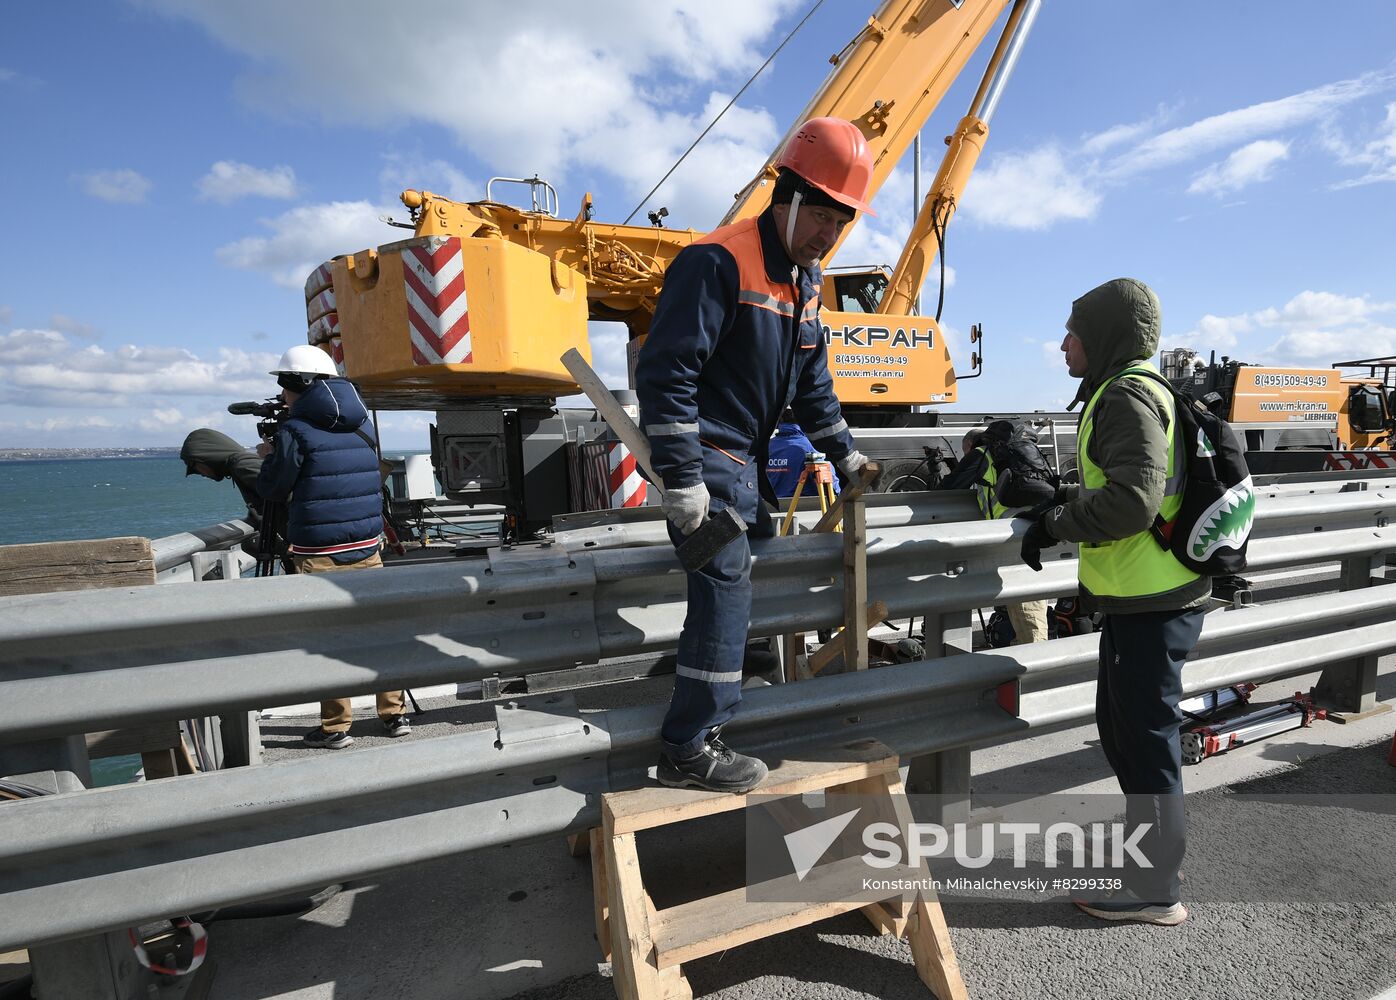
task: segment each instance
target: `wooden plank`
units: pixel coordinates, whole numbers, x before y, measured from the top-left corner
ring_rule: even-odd
[[[137,537],[116,538],[0,546],[0,596],[147,585],[155,582],[154,560],[149,539]]]
[[[176,720],[157,720],[122,729],[86,734],[86,742],[89,758],[94,759],[173,749],[181,740],[179,724]]]
[[[811,676],[821,673],[845,651],[847,629],[842,629],[826,643],[808,657],[808,668]],[[874,624],[882,622],[888,615],[887,607],[884,601],[874,601],[866,606],[865,621]]]
[[[912,917],[907,926],[907,934],[918,976],[935,994],[939,1000],[968,1000],[968,993],[961,974],[948,929],[938,900],[920,897],[915,904]]]
[[[829,531],[842,520],[844,507],[847,503],[860,498],[880,474],[880,463],[870,461],[864,467],[858,483],[851,484],[840,493],[834,503],[816,524],[812,531],[817,532]]]
[[[746,886],[660,911],[653,932],[656,962],[662,969],[855,910],[877,901],[877,890],[850,894],[845,887],[858,884],[869,875],[867,865],[860,855],[814,868],[801,883],[792,873],[750,889]],[[878,871],[878,879],[915,878],[915,870],[902,865]],[[801,895],[807,898],[799,901],[752,901],[749,892],[776,896]]]
[[[766,779],[751,793],[765,795],[794,795],[896,771],[899,763],[898,756],[876,740],[862,740],[839,747],[810,750],[817,759],[788,759],[771,770]],[[729,793],[653,786],[639,789],[602,795],[602,811],[607,828],[617,833],[629,833],[738,809],[746,807],[746,796]]]
[[[604,851],[608,893],[611,904],[609,915],[613,979],[619,1000],[662,1000],[665,992],[655,962],[649,915],[652,905],[642,883],[634,833],[616,834],[608,826],[604,831]]]
[[[862,907],[862,911],[869,921],[880,934],[900,938],[904,935],[909,918],[901,912],[910,908],[900,903],[893,903],[889,901],[868,904]]]
[[[592,828],[588,836],[592,868],[595,931],[603,962],[611,962],[611,932],[609,922],[609,882],[607,874],[602,828]]]
[[[844,618],[844,672],[868,670],[867,636],[869,621],[867,602],[867,565],[865,505],[859,497],[846,504],[843,518]]]

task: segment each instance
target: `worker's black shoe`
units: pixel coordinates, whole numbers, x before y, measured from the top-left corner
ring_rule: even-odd
[[[412,731],[408,717],[404,714],[383,719],[382,722],[389,737],[397,738],[410,735]]]
[[[353,739],[347,731],[328,732],[321,727],[317,727],[305,734],[303,741],[306,745],[314,748],[337,749],[345,748],[353,744]]]
[[[1141,922],[1164,926],[1177,926],[1188,918],[1188,911],[1180,902],[1166,903],[1149,903],[1141,900],[1125,889],[1108,894],[1105,898],[1089,900],[1073,900],[1074,904],[1085,913],[1102,920]]]
[[[699,752],[685,757],[672,756],[666,751],[660,755],[656,777],[660,783],[670,787],[693,787],[707,790],[740,793],[748,791],[760,783],[768,773],[767,765],[757,758],[738,753],[729,748],[713,732]]]

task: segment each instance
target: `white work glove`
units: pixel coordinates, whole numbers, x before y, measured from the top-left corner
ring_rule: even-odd
[[[708,517],[710,501],[710,494],[705,484],[701,482],[692,486],[666,489],[663,494],[662,507],[668,520],[685,536],[695,531]]]
[[[861,471],[868,463],[868,459],[859,451],[853,449],[838,462],[838,468],[849,481],[856,481]]]

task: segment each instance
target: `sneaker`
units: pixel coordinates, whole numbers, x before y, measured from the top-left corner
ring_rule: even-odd
[[[388,736],[394,738],[407,736],[411,734],[411,728],[409,720],[406,715],[400,715],[382,720]]]
[[[1074,905],[1090,916],[1109,921],[1131,921],[1166,926],[1176,926],[1187,920],[1188,912],[1181,902],[1167,903],[1146,903],[1127,891],[1121,890],[1110,894],[1102,899],[1089,901],[1073,900]]]
[[[689,757],[673,757],[667,752],[660,754],[656,777],[660,783],[669,787],[690,787],[714,791],[740,793],[748,791],[760,783],[768,773],[767,765],[757,758],[738,753],[725,746],[715,735],[710,735],[702,749]]]
[[[305,734],[303,741],[306,745],[314,748],[335,749],[340,749],[348,747],[353,743],[353,739],[347,731],[328,732],[321,727],[317,727]]]

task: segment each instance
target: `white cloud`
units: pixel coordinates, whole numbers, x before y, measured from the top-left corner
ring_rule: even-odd
[[[55,312],[50,316],[49,325],[52,329],[80,339],[89,340],[96,340],[101,338],[101,332],[89,324],[85,323],[59,312]]]
[[[276,356],[225,348],[218,351],[216,360],[207,360],[181,348],[124,345],[109,351],[95,345],[79,347],[58,331],[22,329],[0,336],[0,397],[11,403],[57,403],[64,406],[123,406],[133,400],[158,407],[160,399],[170,396],[206,396],[218,399],[269,395],[274,386],[267,373],[274,365]]]
[[[769,37],[795,0],[751,4],[748,0],[680,0],[659,4],[638,0],[614,0],[600,6],[521,0],[507,4],[443,4],[433,10],[429,29],[383,4],[346,0],[329,21],[314,6],[258,0],[233,7],[211,0],[148,0],[148,6],[196,23],[225,46],[248,57],[237,88],[245,101],[272,113],[370,127],[412,120],[442,126],[494,173],[510,176],[541,174],[559,184],[569,167],[582,165],[624,177],[638,199],[696,135],[695,116],[674,118],[668,110],[695,96],[702,100],[701,85],[735,78],[760,65]],[[703,183],[707,176],[695,164],[693,183]],[[721,164],[723,155],[709,152],[707,162]],[[727,203],[736,189],[723,181]]]
[[[271,235],[244,238],[218,248],[216,255],[225,265],[267,274],[276,284],[300,290],[312,270],[335,255],[355,252],[399,238],[377,218],[389,211],[364,201],[328,203],[300,206],[274,218],[259,220],[262,226],[271,231]]]
[[[837,266],[872,266],[885,265],[890,269],[895,268],[915,220],[912,172],[899,167],[892,171],[874,199],[873,206],[878,215],[861,217],[848,237],[840,247],[832,263]],[[933,314],[940,285],[940,264],[938,255],[932,257],[920,290],[923,312]],[[947,264],[945,271],[945,285],[947,289],[954,286],[956,279],[955,267]],[[923,171],[923,185],[929,185],[931,175]],[[951,232],[955,229],[952,219]]]
[[[384,201],[397,198],[402,191],[407,189],[426,190],[460,202],[482,200],[485,195],[485,186],[442,159],[428,158],[419,154],[394,153],[385,153],[379,176]]]
[[[1185,164],[1224,148],[1245,144],[1227,159],[1195,174],[1189,191],[1223,193],[1266,178],[1275,165],[1287,155],[1292,139],[1265,138],[1306,126],[1319,125],[1346,106],[1392,88],[1396,73],[1385,70],[1339,81],[1293,95],[1210,116],[1154,134],[1157,127],[1177,112],[1164,107],[1148,120],[1115,125],[1067,147],[1054,140],[1031,150],[989,154],[969,183],[963,211],[985,224],[1039,230],[1063,220],[1094,218],[1107,191],[1140,174]],[[1372,179],[1387,179],[1374,164],[1396,162],[1396,112],[1389,113],[1392,157],[1388,162],[1385,131],[1363,147],[1353,148],[1329,129],[1325,144],[1332,150],[1374,167]]]
[[[113,203],[140,203],[145,201],[147,194],[152,186],[152,182],[134,170],[128,169],[97,171],[74,175],[74,179],[88,195]]]
[[[591,356],[590,363],[605,386],[612,389],[629,389],[627,352],[628,330],[623,323],[590,321],[587,325]],[[558,399],[558,407],[588,407],[592,405],[583,393]]]
[[[247,164],[232,161],[219,161],[214,163],[207,174],[197,182],[201,200],[210,200],[225,204],[244,197],[253,196],[277,199],[287,199],[296,197],[298,189],[293,169],[289,166],[277,166],[265,171]]]
[[[1114,148],[1134,143],[1156,131],[1162,124],[1176,113],[1178,109],[1160,105],[1153,116],[1138,122],[1119,124],[1107,128],[1100,132],[1083,136],[1079,148],[1081,152],[1090,157],[1097,157]]]
[[[1242,350],[1253,363],[1288,365],[1326,365],[1356,356],[1370,357],[1396,353],[1396,328],[1383,324],[1378,318],[1396,311],[1396,302],[1373,301],[1369,296],[1346,296],[1330,292],[1305,290],[1282,305],[1230,316],[1204,315],[1193,330],[1181,335],[1166,335],[1164,347],[1187,346],[1202,351],[1231,351],[1241,346],[1239,335],[1273,331],[1278,334],[1267,343],[1250,336]]]
[[[1206,350],[1223,350],[1233,348],[1238,344],[1237,334],[1250,331],[1254,325],[1250,316],[1246,314],[1228,317],[1207,314],[1200,319],[1194,329],[1180,335],[1168,335],[1166,347],[1190,347]]]
[[[1190,194],[1212,194],[1218,196],[1237,191],[1251,184],[1269,180],[1275,165],[1289,157],[1289,143],[1276,140],[1257,140],[1232,152],[1225,160],[1212,164],[1196,175],[1187,190]]]
[[[1286,97],[1207,117],[1196,122],[1158,134],[1118,157],[1104,168],[1108,176],[1119,178],[1188,161],[1208,152],[1242,141],[1272,134],[1319,121],[1336,110],[1389,87],[1393,81],[1390,73],[1368,73],[1356,78],[1336,82]]]
[[[143,430],[155,432],[192,425],[178,408],[169,407],[167,408],[157,408],[150,411],[148,415],[137,420],[137,425]]]
[[[1354,297],[1306,290],[1297,295],[1279,309],[1268,308],[1254,314],[1257,322],[1266,326],[1283,325],[1305,330],[1325,326],[1345,326],[1367,320],[1374,316],[1396,310],[1396,302],[1372,302],[1368,296]]]
[[[775,119],[764,110],[746,109],[735,105],[645,203],[645,210],[667,207],[671,213],[665,224],[673,228],[713,229],[734,203],[734,197],[757,172],[781,137]],[[576,146],[579,161],[599,166],[621,177],[630,193],[625,204],[606,206],[600,215],[621,222],[728,102],[731,96],[713,91],[700,109],[691,114],[637,107],[630,117],[616,119],[597,128],[593,134],[578,139]],[[644,209],[632,221],[644,224]],[[576,207],[568,205],[562,214],[573,215]]]
[[[986,224],[1021,229],[1044,229],[1061,220],[1094,218],[1103,197],[1075,165],[1069,164],[1062,150],[1053,144],[1025,153],[1009,153],[993,156],[969,180],[961,211]]]
[[[1366,171],[1362,176],[1337,182],[1333,187],[1341,189],[1386,181],[1391,182],[1396,181],[1396,103],[1387,104],[1384,121],[1373,131],[1372,138],[1356,147],[1333,128],[1325,130],[1323,140],[1326,147],[1337,155],[1343,165],[1364,167]]]

